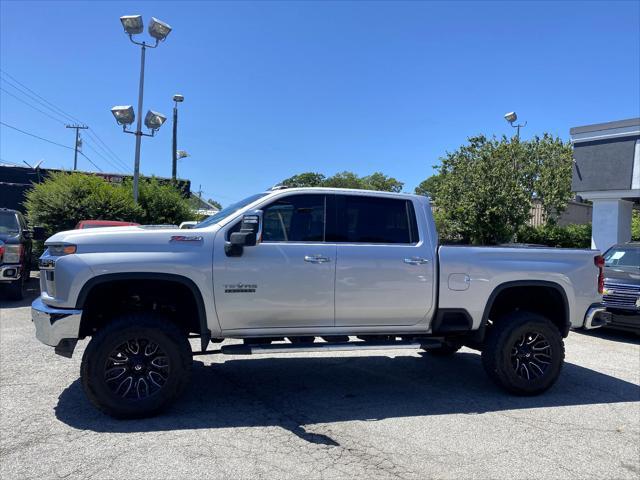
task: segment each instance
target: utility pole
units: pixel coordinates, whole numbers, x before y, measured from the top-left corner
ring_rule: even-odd
[[[74,151],[74,162],[73,171],[77,170],[77,160],[79,141],[80,137],[79,136],[79,130],[82,129],[88,129],[88,126],[84,125],[77,124],[74,124],[70,125],[66,125],[66,128],[71,128],[76,130],[75,146]]]

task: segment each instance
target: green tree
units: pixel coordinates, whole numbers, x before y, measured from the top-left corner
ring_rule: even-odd
[[[438,174],[434,174],[423,181],[415,188],[415,194],[422,195],[430,197],[431,201],[435,202],[438,195],[438,188],[442,177]]]
[[[222,205],[217,201],[212,199],[208,199],[207,202],[219,210],[223,209],[222,208]]]
[[[438,171],[437,205],[443,222],[451,235],[466,243],[481,244],[493,244],[507,241],[513,238],[518,228],[525,224],[529,217],[533,190],[534,173],[521,145],[517,140],[509,141],[504,137],[500,140],[480,136],[469,138],[469,143],[442,158]]]
[[[292,176],[284,180],[280,183],[289,187],[329,187],[338,188],[365,189],[383,191],[398,192],[402,191],[403,183],[392,177],[387,176],[380,172],[376,172],[367,176],[361,177],[354,173],[347,171],[337,173],[329,178],[323,174],[315,172],[307,172]]]
[[[293,188],[300,187],[318,187],[322,186],[327,178],[322,174],[314,172],[303,172],[305,173],[298,174],[288,178],[280,182],[280,184]]]
[[[179,225],[181,222],[194,219],[195,215],[191,208],[188,200],[183,197],[179,190],[170,184],[161,184],[156,177],[142,179],[139,183],[139,192],[138,201],[141,208],[141,213],[138,219],[139,223],[144,224],[170,224]],[[132,196],[132,185],[128,183],[126,185],[127,193]]]
[[[194,215],[187,201],[175,187],[169,184],[160,184],[156,178],[141,179],[139,186],[139,204],[134,204],[131,181],[120,185],[114,185],[97,176],[77,173],[51,173],[44,182],[35,185],[27,194],[25,204],[30,223],[44,226],[47,234],[51,235],[59,231],[73,229],[80,220],[107,220],[130,221],[145,224],[178,224],[183,221],[193,219]]]
[[[541,137],[536,137],[522,144],[535,172],[534,186],[534,195],[541,200],[543,209],[547,222],[555,224],[560,214],[565,210],[568,203],[574,195],[571,190],[572,168],[573,162],[571,146],[569,142],[564,142],[559,138],[546,133]]]
[[[79,221],[89,219],[98,219],[128,221],[137,221],[142,213],[142,209],[134,204],[132,195],[123,188],[110,185],[100,177],[76,173],[51,173],[45,181],[39,184],[35,184],[27,194],[25,204],[28,216],[31,224],[43,226],[47,234],[51,235],[59,231],[73,229]]]

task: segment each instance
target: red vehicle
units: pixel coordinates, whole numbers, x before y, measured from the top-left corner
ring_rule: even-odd
[[[102,228],[100,227],[129,226],[137,226],[141,224],[130,222],[117,221],[99,220],[84,220],[79,222],[75,227],[75,229]]]

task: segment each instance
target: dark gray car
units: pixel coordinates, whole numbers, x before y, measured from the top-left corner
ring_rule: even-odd
[[[605,289],[603,299],[603,303],[612,314],[612,318],[609,327],[640,333],[640,243],[629,243],[612,246],[605,254]]]

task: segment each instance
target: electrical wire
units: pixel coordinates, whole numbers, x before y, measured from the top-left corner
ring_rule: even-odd
[[[38,108],[24,100],[13,94],[7,90],[1,87],[0,86],[0,90],[22,103],[26,105],[48,117],[53,120],[58,122],[64,125],[66,123],[65,122],[59,119],[54,117],[48,113]]]
[[[4,122],[0,121],[0,124],[4,126],[12,129],[24,134],[41,140],[58,146],[64,148],[71,150],[74,150],[74,148],[56,142],[39,136],[20,129]]]

